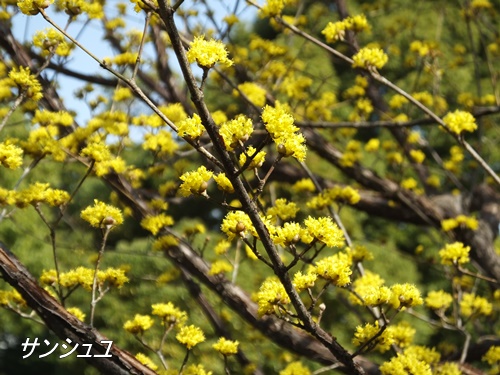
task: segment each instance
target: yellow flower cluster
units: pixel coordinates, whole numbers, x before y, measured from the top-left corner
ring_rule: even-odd
[[[292,362],[287,365],[284,369],[279,372],[279,375],[311,375],[311,371],[300,362],[296,361],[297,362]]]
[[[299,271],[294,274],[293,280],[293,284],[297,291],[299,292],[313,287],[317,278],[318,275],[314,272],[308,272],[304,274],[300,271]]]
[[[197,113],[192,116],[180,121],[177,125],[178,127],[178,135],[181,137],[190,139],[195,140],[199,138],[203,133],[205,129],[202,124],[201,119]]]
[[[17,5],[23,14],[30,15],[35,15],[39,13],[39,9],[45,9],[51,4],[55,1],[53,0],[18,0]]]
[[[253,82],[246,82],[238,85],[238,89],[246,96],[251,103],[260,108],[264,106],[266,102],[266,90],[257,84]],[[233,93],[236,97],[239,95],[238,91],[235,90]]]
[[[67,43],[64,36],[60,32],[53,28],[48,28],[44,30],[37,31],[33,37],[33,45],[41,49],[42,50],[41,55],[46,56],[53,52],[54,53],[59,56],[69,56],[69,55],[74,47],[74,45]]]
[[[209,275],[217,275],[222,274],[233,271],[233,267],[228,261],[224,260],[217,260],[212,263],[209,271]]]
[[[277,102],[274,108],[268,105],[264,108],[262,114],[262,119],[264,122],[267,130],[273,139],[277,147],[278,152],[285,157],[292,156],[301,161],[305,161],[306,154],[305,137],[299,132],[299,128],[294,125],[294,120],[291,114],[288,113],[284,106]]]
[[[201,68],[209,69],[217,63],[220,63],[226,66],[230,66],[234,63],[228,58],[228,52],[222,42],[214,40],[207,41],[204,36],[198,36],[190,43],[190,47],[187,53],[187,58],[190,63],[196,62]]]
[[[273,227],[270,233],[271,237],[273,241],[276,245],[287,246],[297,243],[305,233],[305,229],[301,228],[300,224],[292,222],[287,222],[281,227]]]
[[[239,342],[237,341],[228,340],[221,336],[217,342],[211,346],[220,353],[225,356],[227,356],[237,354]]]
[[[405,350],[403,353],[399,353],[389,361],[384,363],[380,366],[380,370],[382,375],[406,375],[409,373],[413,374],[426,375],[432,375],[432,371],[430,365],[416,355],[412,353]]]
[[[184,325],[184,324],[187,319],[187,313],[179,309],[171,302],[165,303],[158,303],[152,305],[152,315],[158,316],[162,320],[162,324],[169,326],[175,325],[179,327]]]
[[[67,308],[67,311],[81,321],[84,321],[86,316],[87,315],[83,313],[80,308],[76,307],[69,307],[71,308]]]
[[[351,267],[352,263],[351,257],[346,253],[341,252],[329,257],[324,258],[315,263],[315,273],[320,277],[327,280],[335,285],[340,287],[345,286],[350,283],[350,276],[352,273]]]
[[[426,306],[433,310],[439,310],[444,311],[449,308],[453,301],[453,297],[448,293],[442,290],[436,291],[430,291],[425,299]]]
[[[153,244],[153,250],[157,251],[166,250],[171,247],[175,247],[179,244],[179,240],[175,237],[172,235],[165,235],[156,239]]]
[[[59,278],[59,282],[61,286],[70,289],[80,285],[87,290],[91,290],[92,288],[95,270],[84,267],[79,267],[66,272],[60,273]],[[105,270],[99,270],[97,274],[97,284],[102,285],[107,284],[114,287],[120,288],[129,280],[124,270],[110,267]],[[55,269],[44,271],[40,277],[40,282],[44,285],[51,286],[55,286],[57,282],[57,274]]]
[[[35,75],[31,74],[30,68],[21,66],[18,68],[14,67],[9,73],[9,77],[15,85],[19,88],[20,92],[24,92],[26,95],[26,97],[35,101],[39,101],[43,96],[42,87]]]
[[[86,207],[81,213],[81,218],[86,221],[92,226],[98,228],[105,228],[109,226],[115,227],[123,223],[123,217],[120,209],[107,204],[96,199],[94,199],[94,205]]]
[[[4,142],[0,142],[0,165],[13,170],[18,168],[22,165],[23,161],[23,150],[19,147],[15,145],[8,141]]]
[[[357,326],[355,331],[354,336],[352,341],[355,346],[362,346],[367,342],[371,340],[379,333],[381,329],[377,320],[374,324],[367,323],[363,326]],[[385,329],[373,342],[374,348],[383,353],[388,350],[389,350],[394,341],[392,337],[390,329]]]
[[[239,158],[239,162],[240,166],[244,166],[247,161],[247,157],[248,158],[252,159],[248,166],[248,169],[252,169],[261,167],[265,161],[266,153],[265,151],[258,151],[260,152],[256,153],[257,150],[252,146],[249,146],[246,151],[246,152],[240,154]]]
[[[21,208],[26,207],[29,205],[36,205],[39,203],[45,203],[51,206],[60,206],[65,204],[69,201],[70,195],[65,191],[57,189],[52,189],[48,183],[43,183],[37,182],[32,184],[26,188],[14,194],[13,197],[17,206]]]
[[[479,223],[476,218],[463,215],[458,215],[457,217],[443,220],[441,222],[441,226],[444,231],[449,231],[453,230],[458,227],[463,227],[468,228],[472,230],[477,230]]]
[[[365,16],[361,14],[351,17],[350,16],[340,21],[334,22],[329,22],[326,27],[322,30],[322,34],[325,35],[326,41],[329,43],[339,40],[344,40],[346,30],[351,30],[357,32],[368,30],[370,27],[367,20]]]
[[[188,350],[192,349],[195,346],[204,341],[205,341],[205,337],[203,332],[200,328],[193,325],[185,326],[181,327],[180,332],[176,335],[176,339],[182,344],[186,346]]]
[[[382,49],[378,48],[372,48],[366,47],[359,50],[353,57],[353,67],[358,67],[367,69],[374,68],[380,69],[388,62],[388,57]]]
[[[478,296],[473,293],[464,293],[460,302],[460,308],[462,316],[467,318],[479,316],[488,316],[492,314],[493,310],[493,306],[486,298]]]
[[[155,371],[159,368],[158,367],[149,357],[142,353],[137,353],[135,356],[136,359],[142,364],[154,371]]]
[[[228,121],[224,122],[220,127],[219,132],[223,139],[226,150],[230,151],[234,151],[234,149],[248,140],[253,131],[253,125],[251,119],[243,115],[238,115],[235,119]]]
[[[444,248],[439,251],[439,255],[441,259],[441,263],[445,265],[454,265],[465,264],[470,261],[469,257],[470,247],[468,246],[464,246],[464,244],[460,242],[455,242],[451,244],[446,244]]]
[[[359,192],[355,189],[349,186],[341,187],[343,186],[335,186],[335,187],[323,190],[321,193],[311,199],[306,205],[311,208],[320,210],[329,206],[334,202],[341,204],[347,204],[354,205],[360,201],[360,197]]]
[[[411,157],[415,163],[420,164],[424,161],[426,156],[424,152],[420,150],[411,149],[409,153]]]
[[[281,13],[285,6],[294,3],[294,0],[267,0],[265,4],[261,7],[259,11],[259,15],[262,17],[273,17],[281,15]]]
[[[17,306],[22,307],[23,307],[27,306],[26,302],[19,292],[17,290],[13,289],[11,290],[0,290],[0,306],[9,307]]]
[[[72,125],[74,121],[73,117],[70,113],[65,111],[61,111],[55,112],[47,110],[43,110],[41,111],[37,109],[33,118],[32,121],[33,124],[38,124],[42,126],[59,126],[68,127]]]
[[[477,125],[473,116],[469,112],[457,110],[449,113],[443,118],[443,121],[448,130],[458,135],[465,131],[472,132],[477,129]]]
[[[389,287],[384,286],[384,281],[380,276],[369,271],[367,271],[364,275],[356,279],[353,284],[353,289],[357,295],[350,295],[349,300],[356,304],[363,304],[369,306],[378,306],[389,303],[392,296],[392,293]],[[363,300],[361,300],[356,296],[358,296]]]
[[[174,224],[174,221],[172,217],[163,213],[158,215],[152,216],[148,216],[141,220],[140,226],[152,233],[155,236],[162,228],[166,226],[170,226]]]
[[[151,150],[159,156],[172,156],[179,147],[178,143],[173,139],[171,132],[162,129],[158,133],[154,134],[150,133],[145,134],[144,138],[144,142],[142,144],[142,148],[145,150]]]
[[[311,243],[314,239],[325,244],[330,247],[344,247],[344,238],[343,233],[339,227],[334,223],[330,217],[312,218],[310,215],[304,222],[306,233],[302,236],[302,241],[306,243]]]
[[[274,217],[278,217],[284,221],[294,218],[299,210],[295,202],[288,202],[286,198],[278,198],[275,202],[273,207],[269,208],[267,211],[267,215],[270,215]]]
[[[420,291],[418,289],[415,285],[406,283],[402,284],[395,284],[391,286],[391,298],[390,303],[394,309],[401,309],[407,307],[412,307],[423,304],[423,300],[421,297]]]
[[[491,365],[499,364],[500,362],[500,346],[491,346],[486,353],[482,358],[482,361],[484,361]]]
[[[138,335],[142,334],[153,326],[154,322],[152,318],[148,315],[136,314],[132,320],[129,320],[124,323],[123,328],[127,331],[135,335]]]
[[[269,277],[264,281],[256,295],[256,300],[258,304],[258,312],[259,316],[269,315],[275,313],[275,308],[278,306],[282,306],[291,302],[282,283],[275,277]]]
[[[298,193],[305,192],[313,192],[317,189],[316,188],[313,182],[310,178],[304,178],[300,180],[299,180],[292,185],[292,190]]]
[[[234,188],[232,184],[225,174],[224,172],[221,172],[216,175],[213,176],[214,180],[217,184],[218,188],[224,192],[231,194],[234,193]]]
[[[187,197],[193,194],[201,195],[205,192],[208,186],[208,181],[213,177],[213,172],[208,170],[207,170],[205,166],[200,166],[197,170],[189,172],[184,173],[180,178],[183,182],[179,188],[179,196]]]
[[[244,236],[248,232],[252,234],[253,236],[257,236],[257,234],[250,219],[248,215],[242,211],[232,211],[227,214],[223,220],[221,225],[221,229],[227,236],[229,241],[231,241],[237,237]]]

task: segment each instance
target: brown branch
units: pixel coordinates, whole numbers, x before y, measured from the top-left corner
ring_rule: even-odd
[[[108,345],[101,342],[108,339],[97,330],[82,322],[65,310],[60,303],[39,286],[34,278],[24,266],[7,248],[4,244],[0,242],[0,272],[4,280],[17,290],[21,294],[28,306],[38,314],[48,328],[62,340],[70,339],[73,344],[78,345],[76,351],[83,355],[87,353],[89,347],[82,344],[93,345],[90,353],[93,357],[86,358],[89,364],[96,368],[104,374],[117,375],[139,374],[152,375],[157,374],[143,365],[129,353],[112,344],[110,351],[111,357],[95,357],[95,355],[105,355]]]

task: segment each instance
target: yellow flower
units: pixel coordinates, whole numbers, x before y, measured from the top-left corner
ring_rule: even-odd
[[[430,291],[425,299],[425,303],[428,308],[435,310],[447,310],[453,301],[453,297],[448,293],[441,290],[436,291]]]
[[[37,31],[33,37],[33,45],[42,49],[41,55],[46,56],[52,52],[60,56],[68,56],[71,52],[74,47],[74,45],[67,43],[64,36],[60,32],[53,28],[48,28],[44,30]]]
[[[444,248],[439,251],[439,254],[441,258],[441,263],[445,265],[451,265],[464,264],[470,261],[469,257],[470,247],[468,246],[464,246],[464,244],[460,242],[456,242],[451,244],[446,244]]]
[[[213,177],[219,189],[227,193],[234,193],[234,188],[232,184],[228,178],[226,176],[224,172],[220,172],[220,173],[216,175]]]
[[[187,138],[194,140],[198,139],[203,133],[205,129],[202,124],[201,119],[196,113],[192,117],[184,119],[177,124],[178,128],[178,133],[180,137]]]
[[[229,241],[231,241],[238,236],[246,235],[246,232],[249,232],[253,235],[257,235],[254,228],[252,223],[248,215],[242,211],[232,211],[227,214],[223,220],[221,225],[221,229],[227,236]]]
[[[187,53],[187,58],[190,63],[196,62],[201,68],[210,68],[217,63],[223,64],[230,67],[233,63],[228,57],[228,52],[222,42],[214,40],[207,41],[204,36],[198,36],[190,43],[190,47]]]
[[[344,246],[344,237],[342,232],[336,224],[332,220],[330,217],[321,217],[316,219],[309,216],[304,222],[305,227],[306,231],[302,238],[302,242],[309,243],[313,241],[313,240],[317,240],[324,243],[330,247],[340,247]]]
[[[300,362],[293,362],[289,364],[288,363],[287,367],[279,372],[279,375],[311,375],[311,371]]]
[[[259,11],[259,15],[263,17],[272,17],[279,16],[286,5],[287,5],[293,2],[293,0],[267,0],[265,4],[263,5]]]
[[[473,116],[468,112],[458,110],[448,113],[443,119],[445,126],[452,132],[456,134],[460,134],[464,131],[472,132],[477,129],[477,125]]]
[[[171,132],[162,129],[158,133],[154,134],[148,133],[144,136],[144,141],[142,144],[142,148],[145,150],[150,150],[158,154],[158,156],[172,156],[178,148],[178,144],[174,140],[172,136]]]
[[[248,166],[248,169],[252,169],[261,167],[265,161],[266,153],[265,151],[259,151],[257,154],[256,151],[257,151],[253,146],[249,146],[246,151],[246,153],[244,152],[240,154],[239,158],[239,162],[240,166],[244,166],[247,161],[247,155],[251,160],[251,161]]]
[[[212,345],[212,347],[223,355],[226,356],[237,354],[239,342],[238,341],[234,341],[228,340],[223,337],[221,337],[216,344]]]
[[[54,0],[18,0],[17,4],[22,13],[28,15],[35,15],[39,13],[39,9],[46,9],[49,5],[53,3]]]
[[[411,158],[416,162],[414,163],[420,164],[423,162],[426,156],[424,152],[420,150],[411,149],[409,153],[410,153]]]
[[[433,375],[429,364],[422,360],[420,360],[414,355],[403,353],[398,353],[396,357],[394,357],[389,361],[384,363],[380,366],[380,370],[382,375],[407,375],[408,373],[422,375]]]
[[[17,146],[8,141],[6,142],[0,142],[0,165],[10,169],[15,169],[19,168],[22,164],[23,160],[23,150]]]
[[[153,250],[157,251],[164,250],[168,249],[168,248],[177,246],[179,242],[179,240],[175,237],[171,235],[166,235],[158,238],[156,240],[153,244]]]
[[[406,283],[404,284],[394,284],[391,288],[392,295],[390,303],[394,308],[399,309],[406,307],[411,307],[419,305],[423,303],[420,293],[416,286],[411,284]]]
[[[209,271],[209,275],[216,275],[225,273],[230,272],[233,270],[233,266],[228,262],[225,260],[217,260],[212,263]]]
[[[123,223],[123,217],[120,209],[117,208],[95,199],[93,206],[89,206],[81,212],[81,218],[86,221],[92,226],[98,228],[104,228],[108,226],[117,226]]]
[[[97,282],[101,285],[107,282],[110,286],[115,286],[113,287],[121,288],[125,283],[129,281],[129,278],[125,274],[125,270],[120,268],[114,268],[110,267],[105,270],[99,270],[97,274]]]
[[[173,225],[174,221],[172,217],[163,213],[155,216],[148,216],[141,220],[140,226],[151,232],[154,236],[164,227]]]
[[[461,313],[464,317],[468,318],[472,316],[482,315],[487,316],[491,315],[493,310],[493,305],[485,298],[476,295],[472,293],[464,293],[460,304]]]
[[[183,174],[180,178],[183,182],[179,188],[179,194],[184,197],[187,197],[193,194],[204,194],[208,186],[208,182],[213,175],[212,171],[207,170],[205,166],[201,166],[195,171],[187,172]]]
[[[127,331],[135,335],[144,333],[147,330],[151,328],[154,323],[153,319],[148,315],[144,315],[136,314],[133,320],[129,320],[125,322],[123,328]]]
[[[163,324],[167,324],[169,326],[173,325],[182,326],[187,319],[187,313],[181,310],[176,307],[170,302],[166,303],[160,303],[152,305],[152,315],[158,316],[162,321]]]
[[[258,107],[263,107],[266,102],[266,90],[260,86],[255,83],[251,82],[246,82],[238,85],[238,89],[246,96],[251,103]],[[234,91],[234,95],[238,96],[238,91]]]
[[[374,324],[366,323],[365,326],[357,326],[355,331],[353,340],[352,341],[355,346],[361,346],[367,342],[373,339],[380,331],[379,324],[377,320]],[[372,341],[373,347],[382,353],[389,350],[394,341],[390,331],[386,329],[385,331]]]
[[[40,100],[43,96],[42,90],[42,86],[34,75],[30,73],[30,68],[21,66],[18,68],[14,67],[9,73],[9,78],[19,87],[20,91],[26,93],[27,97],[35,101]]]
[[[281,227],[274,227],[270,234],[273,241],[276,245],[289,246],[289,245],[297,243],[300,239],[303,232],[303,228],[301,228],[300,224],[292,222],[287,222]]]
[[[486,353],[482,358],[482,361],[484,361],[491,365],[499,364],[500,360],[500,346],[491,346]]]
[[[299,180],[292,186],[292,190],[296,192],[313,192],[317,189],[316,188],[312,180],[308,178],[304,178],[300,180]]]
[[[280,305],[284,305],[290,303],[290,300],[283,285],[277,278],[273,277],[269,277],[264,281],[256,295],[256,300],[258,304],[258,312],[259,316],[261,316],[275,313],[275,307]]]
[[[223,139],[226,150],[232,151],[242,143],[246,142],[249,138],[253,131],[253,127],[252,120],[243,115],[238,115],[235,119],[228,121],[224,122],[220,127],[219,132]]]
[[[202,342],[205,341],[205,337],[203,331],[199,328],[193,325],[185,326],[181,327],[180,332],[176,335],[176,339],[182,344],[186,346],[188,350],[192,349],[193,347]]]
[[[288,113],[285,107],[278,102],[277,101],[274,108],[268,105],[263,109],[261,117],[265,124],[267,130],[273,139],[277,147],[277,151],[282,155],[286,157],[291,156],[295,157],[298,161],[304,161],[306,156],[305,137],[300,133],[298,133],[299,129],[293,124],[294,120],[291,114]]]
[[[284,198],[280,198],[275,201],[275,205],[267,210],[267,215],[276,216],[285,221],[294,218],[299,210],[295,202],[289,202]]]
[[[71,308],[67,308],[67,311],[81,321],[84,321],[86,316],[78,307],[69,307]]]
[[[382,68],[386,64],[388,60],[388,56],[384,52],[382,49],[376,48],[370,48],[366,47],[359,50],[353,57],[353,67],[357,67],[369,69],[369,68],[374,67],[378,69]]]
[[[345,286],[350,283],[350,276],[352,273],[351,267],[352,261],[349,255],[345,253],[338,253],[334,255],[323,259],[322,259],[316,263],[315,271],[317,275],[331,282],[337,286]]]
[[[158,367],[149,357],[142,353],[137,353],[135,357],[139,362],[154,371],[155,371],[159,368]]]
[[[294,274],[293,283],[294,286],[297,290],[299,292],[309,288],[313,287],[317,278],[317,274],[313,272],[309,272],[303,275],[301,271],[299,271]]]

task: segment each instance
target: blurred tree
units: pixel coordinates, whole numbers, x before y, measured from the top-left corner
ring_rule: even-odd
[[[0,374],[20,373],[193,374],[307,374],[331,371],[350,374],[422,374],[499,373],[500,341],[498,334],[500,263],[496,242],[500,220],[498,126],[500,108],[498,0],[446,1],[330,1],[270,0],[260,4],[253,2],[137,0],[122,2],[66,0],[24,0],[0,2],[0,301]],[[17,31],[31,19],[46,24],[26,40],[17,38]],[[82,82],[69,91],[68,77]],[[35,338],[40,345],[28,356]],[[74,354],[59,358],[75,347]]]

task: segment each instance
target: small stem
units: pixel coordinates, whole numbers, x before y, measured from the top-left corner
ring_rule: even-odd
[[[92,291],[91,308],[90,325],[93,326],[95,307],[99,300],[96,296],[98,273],[99,268],[102,257],[106,244],[108,236],[112,227],[113,226],[107,225],[103,232],[103,238],[101,246],[99,250],[98,256],[95,267],[93,280]]]
[[[151,17],[151,11],[146,11],[146,16],[144,28],[140,44],[137,58],[132,75],[131,80],[135,80],[135,78],[137,74],[140,63],[146,36],[147,30]]]
[[[185,356],[183,362],[179,371],[179,374],[182,374],[183,369],[187,363],[189,357],[190,351],[188,348]]]

